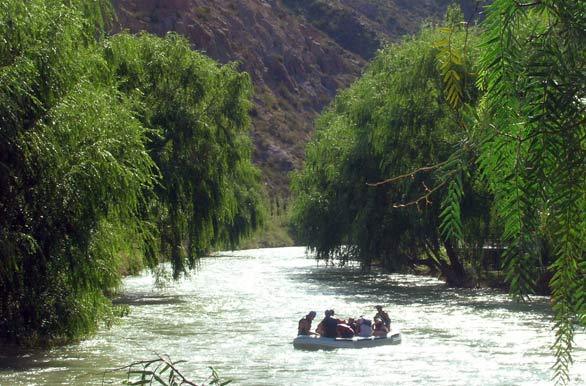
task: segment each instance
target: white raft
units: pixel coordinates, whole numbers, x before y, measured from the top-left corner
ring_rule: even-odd
[[[401,335],[399,331],[392,331],[385,337],[364,337],[342,338],[329,338],[318,336],[312,336],[298,335],[293,341],[294,347],[300,349],[324,349],[347,348],[363,348],[380,346],[385,345],[395,345],[401,343]]]

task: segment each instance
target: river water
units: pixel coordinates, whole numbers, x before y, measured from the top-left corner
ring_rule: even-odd
[[[550,385],[552,358],[550,347],[553,341],[547,298],[535,298],[528,304],[517,304],[503,294],[488,290],[449,289],[435,279],[410,275],[362,274],[354,267],[326,267],[306,255],[304,248],[280,248],[231,252],[203,259],[196,272],[189,277],[160,288],[150,274],[126,279],[123,301],[130,305],[131,314],[109,329],[103,329],[94,337],[80,343],[47,351],[17,352],[0,349],[0,385],[81,385],[120,384],[124,372],[104,373],[105,370],[123,366],[133,361],[152,358],[154,352],[170,355],[173,360],[187,360],[178,367],[196,383],[205,380],[210,373],[208,366],[213,366],[225,379],[232,379],[234,385],[427,385]],[[339,317],[373,316],[375,304],[384,304],[393,321],[393,326],[400,326],[403,340],[400,345],[351,350],[317,351],[295,350],[292,345],[298,319],[312,309],[318,311],[318,319],[326,308],[334,308]],[[583,331],[577,335],[571,385],[586,385],[586,336]]]

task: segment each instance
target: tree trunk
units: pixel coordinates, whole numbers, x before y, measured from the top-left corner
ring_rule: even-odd
[[[460,260],[456,251],[450,241],[444,241],[444,247],[449,260],[450,264],[442,264],[442,272],[446,278],[446,282],[449,286],[456,287],[463,287],[465,284],[466,275],[464,267]]]

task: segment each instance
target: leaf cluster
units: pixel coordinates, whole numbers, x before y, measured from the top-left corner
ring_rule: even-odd
[[[483,50],[479,84],[485,91],[480,114],[490,118],[490,124],[482,124],[483,134],[479,163],[495,195],[495,205],[504,225],[504,237],[510,245],[505,266],[514,295],[522,296],[532,291],[536,275],[534,271],[542,255],[535,235],[542,235],[552,254],[547,260],[555,319],[556,339],[554,346],[557,361],[554,367],[556,380],[560,383],[568,382],[575,317],[584,326],[584,300],[586,284],[586,228],[584,215],[586,208],[586,134],[585,114],[586,86],[586,6],[583,2],[561,1],[542,1],[525,4],[513,1],[499,0],[490,5],[482,45]]]

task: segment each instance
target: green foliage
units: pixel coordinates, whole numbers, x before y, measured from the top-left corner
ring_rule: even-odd
[[[447,190],[447,197],[442,202],[440,217],[441,220],[440,229],[442,237],[447,240],[450,239],[463,240],[463,231],[461,209],[460,203],[463,197],[464,191],[462,184],[462,178],[461,174],[457,174],[449,183]]]
[[[466,124],[473,140],[452,155],[457,158],[468,147],[479,155],[469,159],[477,164],[494,197],[494,211],[503,227],[502,239],[507,245],[504,268],[513,295],[521,299],[533,291],[542,270],[547,267],[551,276],[552,303],[555,316],[556,341],[554,345],[557,360],[554,367],[556,382],[564,384],[568,382],[575,319],[584,326],[584,289],[586,285],[584,262],[586,247],[584,219],[586,189],[584,177],[586,171],[585,120],[586,66],[584,41],[586,36],[586,5],[568,1],[544,1],[522,4],[516,1],[502,0],[490,4],[482,35],[479,86],[485,92],[477,114]],[[452,179],[442,225],[446,235],[456,234],[462,223],[450,208],[459,201],[457,179]],[[441,67],[446,83],[444,89],[453,107],[458,108],[457,94],[449,63]],[[457,65],[460,60],[449,57],[447,62],[452,61]]]
[[[144,189],[152,189],[154,165],[144,147],[145,131],[132,112],[130,102],[119,93],[103,59],[95,53],[95,23],[86,18],[87,7],[79,8],[60,1],[6,1],[0,7],[0,50],[2,57],[0,76],[0,163],[2,170],[0,197],[0,290],[2,294],[0,320],[2,339],[15,339],[32,343],[66,340],[92,332],[98,320],[110,313],[109,301],[101,291],[117,287],[119,281],[119,250],[134,250],[148,232],[138,215]],[[123,232],[112,235],[112,226]],[[93,2],[101,7],[106,2]]]
[[[120,283],[121,271],[142,266],[142,259],[151,267],[171,253],[176,274],[212,247],[235,244],[258,225],[262,217],[258,172],[250,163],[250,142],[247,136],[250,87],[248,76],[191,51],[185,40],[172,36],[162,39],[146,35],[138,37],[123,35],[105,40],[102,30],[111,11],[108,1],[10,0],[0,3],[0,275],[0,339],[35,344],[67,341],[91,333],[102,319],[111,320],[114,314],[109,297]],[[186,245],[186,255],[175,256]]]
[[[290,223],[290,212],[287,207],[287,199],[279,199],[277,195],[270,203],[270,212],[262,226],[257,229],[254,233],[241,241],[238,248],[247,249],[264,248],[287,247],[295,245],[294,239],[292,237],[292,231]]]
[[[533,270],[540,255],[534,235],[541,234],[554,246],[549,268],[553,276],[550,282],[553,308],[555,313],[556,341],[554,345],[557,361],[554,367],[556,380],[560,383],[568,383],[575,316],[584,324],[584,305],[586,238],[584,213],[586,208],[586,131],[585,118],[586,82],[586,3],[570,1],[543,1],[521,5],[516,1],[499,0],[491,4],[485,26],[480,84],[486,91],[482,106],[482,114],[490,117],[490,124],[481,126],[484,134],[480,158],[480,164],[495,194],[495,203],[505,228],[504,237],[510,244],[505,268],[514,293],[521,296],[531,290],[535,276]]]
[[[153,129],[147,147],[161,174],[161,183],[155,190],[158,203],[149,209],[149,215],[161,231],[161,249],[171,256],[176,276],[193,266],[197,258],[218,245],[233,247],[260,224],[264,215],[260,204],[262,200],[258,171],[250,165],[251,149],[248,133],[251,84],[247,74],[236,72],[233,65],[220,66],[210,59],[190,49],[187,40],[171,33],[164,39],[145,34],[135,37],[125,33],[111,38],[106,44],[105,55],[121,83],[122,90],[138,101],[143,124]]]
[[[348,90],[340,94],[332,106],[320,117],[316,138],[308,145],[305,168],[293,178],[293,190],[296,195],[293,218],[301,238],[323,258],[359,259],[366,267],[374,260],[381,261],[388,269],[400,269],[415,264],[423,254],[430,254],[429,263],[446,272],[461,263],[454,260],[451,266],[439,255],[441,245],[439,219],[452,216],[451,209],[460,217],[459,201],[448,208],[442,206],[442,196],[435,193],[450,181],[449,177],[458,173],[459,186],[449,192],[461,199],[460,189],[466,188],[473,200],[480,195],[473,188],[473,179],[461,170],[465,167],[459,159],[451,159],[450,155],[465,133],[460,124],[460,113],[451,108],[443,91],[445,77],[441,75],[443,53],[447,46],[437,43],[445,39],[445,29],[426,29],[419,36],[381,50],[363,77]],[[469,78],[465,84],[458,83],[460,99],[474,100],[477,96],[470,63],[463,60],[458,68],[460,80]],[[458,47],[463,52],[468,50],[464,43],[468,36],[462,29],[450,35],[450,47]],[[440,164],[445,175],[430,172],[437,167],[415,169],[423,165]],[[401,175],[396,180],[378,183],[389,175]],[[465,237],[486,237],[486,232],[474,236],[468,232]],[[484,222],[481,214],[466,212]],[[377,183],[376,189],[366,183]]]
[[[495,0],[488,8],[487,17],[481,27],[481,44],[463,23],[461,16],[451,8],[446,26],[434,31],[425,29],[419,37],[385,49],[375,59],[366,73],[352,88],[339,95],[333,105],[320,117],[316,139],[308,146],[306,166],[294,179],[294,220],[303,239],[323,258],[356,258],[366,264],[378,258],[389,268],[399,268],[424,253],[440,267],[447,263],[437,251],[441,239],[450,264],[457,270],[463,268],[457,252],[482,248],[487,237],[496,235],[506,246],[503,267],[513,295],[520,299],[531,293],[540,275],[549,274],[555,325],[555,379],[560,383],[568,383],[575,322],[585,325],[586,261],[586,123],[586,3],[550,0],[524,3],[511,0]],[[400,213],[390,208],[408,208]],[[369,181],[377,190],[365,187]],[[472,65],[479,56],[477,69]]]
[[[453,15],[453,10],[449,15],[452,24],[447,27],[443,27],[441,31],[446,34],[446,38],[435,41],[435,46],[438,50],[437,59],[439,71],[443,76],[442,80],[444,85],[445,96],[448,103],[455,110],[462,106],[463,102],[466,83],[466,78],[469,77],[470,64],[466,62],[466,46],[462,47],[458,44],[454,44],[453,39],[458,36],[457,31],[463,28],[459,17]]]

